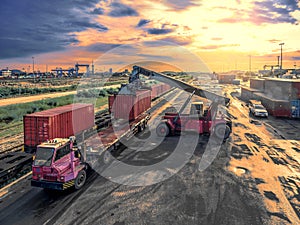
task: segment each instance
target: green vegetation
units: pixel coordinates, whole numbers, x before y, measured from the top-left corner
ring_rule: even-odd
[[[27,103],[11,105],[0,107],[0,127],[3,128],[22,121],[24,115],[53,108],[74,103],[74,102],[87,103],[91,103],[95,105],[95,108],[98,108],[108,103],[107,96],[114,93],[119,89],[108,88],[110,89],[96,90],[98,89],[92,89],[81,91],[75,96],[73,95],[69,95],[61,97],[48,99]]]
[[[3,87],[0,87],[0,98],[7,98],[16,96],[20,95],[24,96],[25,95],[33,95],[49,93],[61,92],[74,91],[78,88],[81,89],[93,88],[105,86],[115,85],[120,84],[125,82],[121,80],[119,81],[110,81],[105,83],[101,82],[96,82],[88,84],[73,85],[62,87],[55,87],[43,88],[33,87],[35,88],[29,87],[15,87],[17,86],[11,87],[7,86]]]
[[[44,99],[44,100],[27,103],[10,105],[6,106],[0,107],[0,120],[1,128],[3,124],[8,124],[13,122],[22,121],[23,115],[29,114],[31,113],[40,111],[52,108],[59,106],[70,104],[73,102],[73,95],[67,95],[69,96],[65,96],[51,99]]]
[[[31,95],[48,93],[61,92],[71,91],[76,90],[77,86],[76,85],[72,85],[72,86],[61,87],[57,88],[51,87],[53,88],[37,88],[19,87],[0,87],[0,91],[1,95],[0,97],[6,98],[7,97],[19,95]]]

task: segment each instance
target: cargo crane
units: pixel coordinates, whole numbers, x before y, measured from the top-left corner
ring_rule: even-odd
[[[89,75],[89,64],[80,64],[76,63],[75,66],[75,70],[77,78],[78,76],[79,67],[86,67],[86,73],[88,77]]]
[[[129,78],[129,83],[134,86],[139,86],[141,83],[139,79],[140,74],[148,77],[154,79],[167,83],[172,86],[178,87],[187,92],[192,93],[182,106],[178,113],[167,113],[163,116],[162,120],[156,129],[157,136],[162,136],[173,135],[179,132],[186,131],[193,131],[202,134],[206,133],[210,134],[213,133],[219,138],[225,140],[229,137],[232,127],[232,121],[224,115],[218,117],[216,114],[219,104],[229,105],[230,99],[220,95],[193,86],[184,82],[154,71],[138,66],[134,66],[131,76]],[[203,111],[203,103],[196,102],[192,103],[190,114],[182,114],[185,108],[192,99],[193,95],[208,99],[212,101],[211,105],[207,110]]]
[[[57,76],[61,77],[63,74],[63,72],[68,72],[69,77],[70,76],[73,75],[73,74],[75,70],[74,68],[67,69],[58,68],[50,70],[57,73]]]

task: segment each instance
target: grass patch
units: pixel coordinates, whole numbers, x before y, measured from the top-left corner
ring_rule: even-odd
[[[99,96],[95,96],[93,92],[91,95],[84,96],[77,96],[74,99],[74,95],[70,95],[54,98],[48,99],[27,103],[11,105],[0,107],[0,127],[2,128],[9,127],[16,123],[21,123],[24,115],[49,109],[70,104],[74,103],[74,100],[76,100],[75,102],[87,103],[91,103],[95,105],[95,109],[107,104],[108,100],[107,97],[108,93],[106,92]]]

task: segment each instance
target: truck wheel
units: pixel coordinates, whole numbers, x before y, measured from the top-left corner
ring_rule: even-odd
[[[161,123],[157,126],[156,131],[157,135],[161,137],[165,137],[169,135],[170,130],[168,126],[164,123]]]
[[[107,149],[102,155],[102,160],[104,164],[108,164],[111,160],[112,158],[111,154]]]
[[[141,123],[143,124],[140,124],[138,131],[139,129],[139,132],[142,132],[145,128],[145,123]]]
[[[85,184],[86,180],[86,174],[85,170],[81,170],[78,174],[75,180],[75,189],[77,189],[77,190],[81,188],[83,188],[81,187]]]
[[[224,124],[221,124],[217,125],[214,129],[214,134],[215,134],[217,138],[221,139],[225,139],[224,140],[228,138],[230,134],[230,127]]]

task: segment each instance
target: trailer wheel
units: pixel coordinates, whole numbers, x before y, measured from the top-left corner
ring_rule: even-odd
[[[104,164],[108,164],[111,160],[112,158],[111,154],[107,149],[102,155],[102,160]]]
[[[145,123],[141,123],[139,127],[139,132],[142,132],[145,128]]]
[[[220,125],[216,125],[216,127],[214,129],[214,134],[215,134],[217,138],[226,140],[229,136],[231,131],[229,126],[224,124],[218,124]]]
[[[86,174],[85,170],[81,170],[78,174],[75,180],[75,189],[77,189],[77,190],[81,188],[83,188],[81,187],[85,184],[86,180]]]
[[[167,127],[166,123],[161,123],[157,126],[156,131],[157,135],[161,137],[165,137],[169,135],[170,130],[168,126]]]

